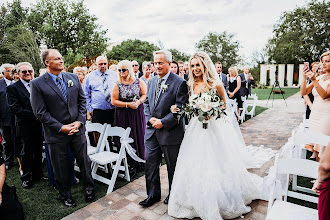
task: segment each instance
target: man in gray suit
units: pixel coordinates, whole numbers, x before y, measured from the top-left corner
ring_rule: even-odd
[[[217,73],[218,73],[220,80],[221,80],[226,91],[227,92],[228,92],[229,86],[228,82],[227,75],[222,72],[222,63],[218,61],[215,65]]]
[[[172,54],[168,51],[163,50],[154,52],[154,64],[158,75],[149,80],[147,96],[144,104],[145,106],[145,113],[147,124],[145,135],[146,176],[146,183],[148,198],[138,203],[146,208],[161,200],[161,193],[159,169],[163,152],[166,160],[170,190],[171,186],[176,164],[177,158],[184,133],[184,125],[182,119],[178,121],[176,117],[171,113],[170,108],[173,105],[177,105],[180,109],[188,100],[188,89],[185,80],[170,71],[170,65],[172,61]],[[168,195],[164,202],[166,205],[169,199]]]
[[[241,84],[240,93],[242,97],[244,97],[242,96],[248,97],[248,95],[251,95],[251,86],[255,84],[254,78],[253,77],[249,71],[249,66],[245,66],[244,68],[244,72],[238,75],[241,77]]]
[[[87,154],[87,147],[84,124],[86,120],[86,99],[77,75],[71,73],[63,72],[64,64],[61,54],[56,49],[48,49],[42,53],[42,60],[48,71],[40,77],[31,81],[31,103],[33,111],[36,117],[43,124],[45,141],[48,143],[50,156],[53,167],[56,185],[61,197],[62,202],[69,207],[75,207],[76,204],[71,195],[70,173],[67,155],[69,146],[80,168],[84,185],[86,191],[85,198],[87,202],[94,200],[94,182],[91,175],[91,161]]]

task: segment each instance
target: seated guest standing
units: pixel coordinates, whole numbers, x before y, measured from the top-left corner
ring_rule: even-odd
[[[314,100],[314,97],[312,93],[307,94],[309,95],[304,95],[303,97],[305,102],[306,108],[306,119],[310,119],[309,118],[311,112],[312,104]],[[312,72],[316,74],[317,72],[318,66],[318,62],[313,62],[311,66],[312,68]],[[310,84],[312,82],[308,77],[307,80],[307,84]]]
[[[147,85],[149,80],[152,78],[151,73],[152,73],[151,70],[151,63],[146,61],[142,63],[142,67],[143,75],[141,78],[141,80],[143,80],[146,84]]]
[[[329,142],[324,151],[323,157],[321,158],[319,168],[319,175],[317,179],[314,184],[313,188],[316,193],[320,193],[319,198],[318,204],[318,208],[319,220],[329,220],[330,218],[330,142]]]
[[[73,69],[73,73],[77,75],[81,84],[82,87],[83,85],[84,79],[86,75],[86,74],[85,70],[81,67],[76,67]]]
[[[172,61],[170,67],[171,70],[174,74],[179,75],[179,65],[177,61],[173,60]]]
[[[31,91],[30,88],[30,82],[34,77],[34,71],[32,65],[27,62],[18,63],[16,68],[20,78],[17,82],[7,87],[7,92],[8,100],[11,111],[15,116],[17,135],[22,145],[21,156],[22,169],[23,173],[21,177],[23,188],[30,188],[32,184],[32,180],[43,180],[47,179],[43,176],[42,167],[42,148],[43,144],[42,131],[42,125],[36,118],[31,107],[30,96]]]
[[[4,162],[4,160],[0,154],[0,219],[5,220],[23,220],[24,218],[24,214],[22,206],[18,200],[16,193],[16,188],[14,187],[9,187],[5,182],[6,174],[6,170]]]
[[[125,128],[130,127],[131,129],[130,137],[134,139],[134,143],[131,144],[136,151],[137,156],[143,159],[145,158],[145,150],[144,141],[145,129],[146,125],[144,111],[144,107],[142,104],[146,98],[147,87],[143,80],[135,78],[131,62],[124,60],[118,63],[118,80],[113,88],[112,95],[112,104],[116,107],[115,120],[114,125]],[[135,169],[138,173],[139,172],[144,170],[144,164],[136,162],[132,158],[128,157],[128,163],[130,167],[131,172],[135,173]]]
[[[230,99],[236,99],[236,101],[238,105],[238,113],[240,116],[240,108],[242,108],[242,103],[241,96],[239,91],[241,86],[241,80],[240,76],[238,76],[237,68],[235,67],[231,67],[227,70],[229,71],[229,75],[228,79],[229,83],[228,95]]]
[[[241,84],[240,93],[242,97],[244,97],[242,96],[248,97],[248,95],[251,95],[251,86],[255,84],[254,78],[253,77],[249,71],[249,66],[245,66],[244,68],[244,72],[240,74],[239,75],[241,79]]]

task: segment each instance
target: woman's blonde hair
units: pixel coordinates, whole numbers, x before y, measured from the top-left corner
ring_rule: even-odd
[[[236,66],[233,66],[229,68],[228,71],[228,72],[232,72],[236,78],[237,74],[238,76],[238,71]]]
[[[216,85],[217,78],[216,77],[216,70],[212,61],[207,53],[203,52],[197,52],[191,56],[189,60],[189,63],[191,63],[191,60],[195,58],[197,59],[200,65],[202,73],[203,79],[203,81],[208,88],[210,89],[215,87]],[[189,78],[188,83],[189,89],[193,89],[194,82],[197,80],[197,77],[193,74],[192,69],[190,64],[189,67]]]
[[[80,72],[84,74],[85,76],[86,74],[86,73],[83,67],[78,66],[73,69],[73,73],[78,75],[78,72]]]
[[[132,79],[134,82],[136,78],[135,77],[131,62],[127,60],[124,60],[120,61],[117,65],[117,69],[127,69],[128,71],[128,77],[127,79],[128,81]],[[120,72],[118,70],[118,82],[121,83],[122,83],[122,80]]]
[[[330,51],[326,51],[328,52],[325,52],[321,55],[320,60],[320,62],[322,62],[322,58],[326,56],[330,56]]]

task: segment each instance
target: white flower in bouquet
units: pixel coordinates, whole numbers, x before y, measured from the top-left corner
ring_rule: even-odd
[[[204,104],[205,104],[205,100],[201,98],[200,97],[197,101],[197,103],[199,107]]]
[[[203,103],[205,104],[200,105],[200,107],[203,112],[207,112],[211,110],[212,108],[211,104],[207,103]]]
[[[211,102],[212,109],[213,108],[215,108],[220,106],[220,103],[218,102]]]

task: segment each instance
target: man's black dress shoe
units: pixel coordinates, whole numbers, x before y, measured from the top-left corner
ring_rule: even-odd
[[[87,202],[91,202],[95,199],[95,195],[94,190],[86,190],[85,197],[85,201]]]
[[[168,204],[169,200],[169,195],[165,198],[164,203],[164,204]]]
[[[22,187],[26,189],[29,189],[32,185],[32,181],[30,181],[26,180],[28,181],[23,181],[22,183]]]
[[[146,207],[147,207],[151,206],[159,201],[160,201],[160,197],[148,197],[148,198],[140,202],[139,205]]]
[[[73,208],[77,206],[76,205],[75,201],[71,198],[63,198],[61,199],[63,203],[65,206]]]

